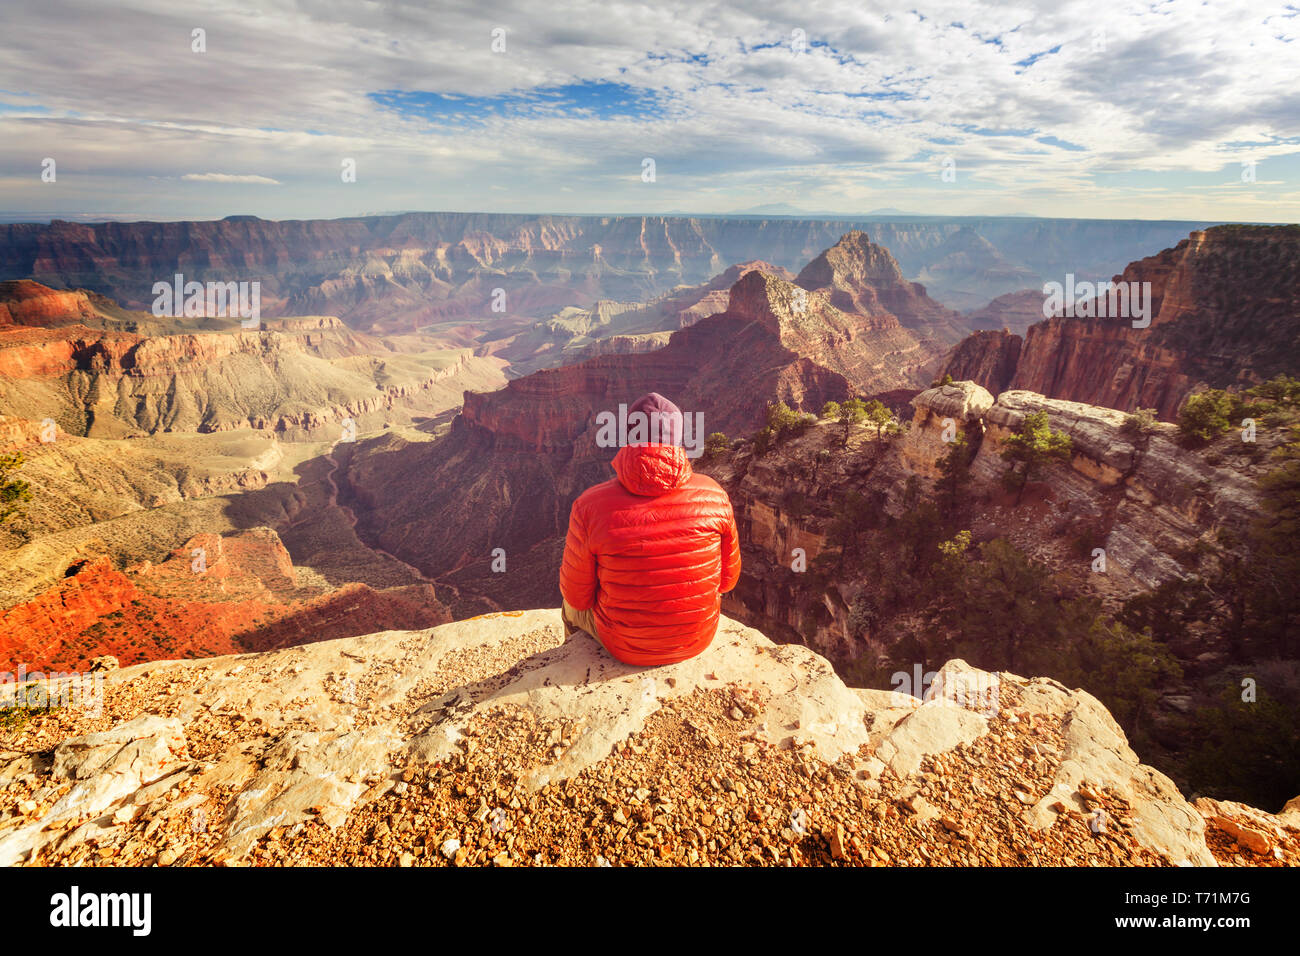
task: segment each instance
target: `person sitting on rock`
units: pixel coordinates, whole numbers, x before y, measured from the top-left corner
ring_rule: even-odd
[[[741,565],[735,516],[726,492],[710,477],[694,473],[682,442],[683,414],[671,401],[652,391],[630,406],[628,421],[639,411],[653,424],[648,434],[661,440],[623,445],[611,461],[616,477],[588,489],[573,503],[560,575],[566,637],[581,629],[593,637],[615,658],[630,665],[667,665],[699,655],[710,645],[718,627],[722,595],[736,586]]]

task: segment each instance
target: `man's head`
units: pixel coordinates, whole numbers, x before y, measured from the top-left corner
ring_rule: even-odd
[[[636,420],[633,416],[639,412],[646,416],[649,437],[649,441],[669,445],[682,445],[683,427],[683,417],[681,411],[675,404],[656,392],[652,392],[641,397],[629,408],[628,417],[629,431]]]

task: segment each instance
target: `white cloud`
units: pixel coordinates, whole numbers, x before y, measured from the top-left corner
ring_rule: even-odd
[[[183,181],[206,182],[252,184],[281,185],[280,181],[264,176],[247,174],[247,175],[216,173],[189,173],[180,177]]]
[[[270,215],[339,215],[379,208],[483,208],[553,209],[560,194],[571,211],[680,209],[703,196],[726,210],[795,191],[809,208],[891,205],[940,212],[996,202],[1045,214],[1101,215],[1108,206],[1133,214],[1133,188],[1158,173],[1175,187],[1149,215],[1228,218],[1266,196],[1280,203],[1274,218],[1300,218],[1293,195],[1261,181],[1250,201],[1227,195],[1216,208],[1193,188],[1193,176],[1229,173],[1241,161],[1300,155],[1300,93],[1296,11],[1281,2],[1173,0],[1153,6],[1118,0],[939,1],[892,13],[869,12],[859,0],[820,3],[726,0],[719,3],[562,0],[547,5],[449,0],[436,8],[395,0],[358,5],[338,0],[234,0],[218,8],[169,0],[136,0],[110,9],[90,0],[49,0],[7,12],[0,59],[0,101],[23,103],[22,113],[0,113],[0,208],[48,208],[54,197],[33,172],[43,155],[60,159],[60,197],[102,208],[107,199],[138,202],[141,213],[225,214],[233,185],[279,184],[285,188],[246,194]],[[390,90],[459,94],[472,112],[481,97],[594,81],[624,83],[657,97],[661,114],[610,118],[557,111],[485,114],[459,128],[383,109],[369,95]],[[937,161],[948,154],[958,162],[958,188],[940,189]],[[262,171],[262,176],[188,172],[219,164]],[[650,154],[658,163],[656,184],[639,182],[640,160]],[[337,170],[344,156],[357,160],[357,183],[341,184]],[[491,52],[491,29],[506,27],[506,53]],[[789,44],[793,29],[804,30],[810,47],[796,55]],[[207,53],[191,52],[193,28],[206,30]],[[1039,143],[1045,135],[1083,148],[1070,150]],[[1196,204],[1179,214],[1180,196]]]

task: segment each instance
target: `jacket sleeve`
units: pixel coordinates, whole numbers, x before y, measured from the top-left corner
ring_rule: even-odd
[[[576,610],[588,610],[594,607],[597,587],[596,560],[590,550],[586,526],[576,500],[571,510],[563,558],[560,573],[560,588],[564,600]]]
[[[733,509],[728,499],[727,505],[726,524],[722,534],[721,546],[722,568],[720,593],[730,592],[738,583],[741,567],[741,559],[738,541],[738,530],[735,522]]]

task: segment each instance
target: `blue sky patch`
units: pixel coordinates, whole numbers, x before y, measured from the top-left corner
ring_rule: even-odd
[[[367,94],[379,106],[407,116],[423,118],[441,125],[476,125],[491,119],[528,117],[543,118],[571,117],[607,120],[655,115],[661,111],[662,99],[656,92],[620,83],[588,81],[558,86],[486,96],[479,96],[419,91],[384,90]]]

